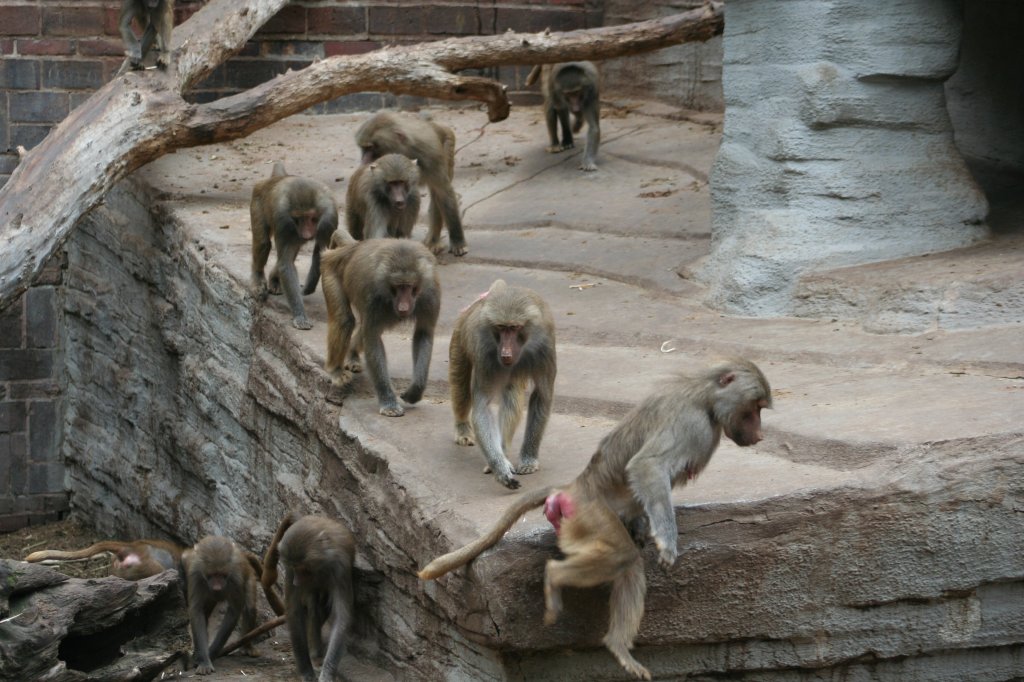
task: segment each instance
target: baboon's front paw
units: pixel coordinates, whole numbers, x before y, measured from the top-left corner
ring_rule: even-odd
[[[444,246],[439,239],[432,239],[429,237],[423,240],[424,246],[430,250],[433,254],[437,255],[444,251]]]
[[[514,469],[514,473],[521,475],[530,474],[536,472],[539,468],[539,463],[535,460],[521,460],[519,466]]]
[[[521,484],[515,477],[510,474],[503,476],[496,476],[497,480],[503,485],[511,490],[515,490],[520,488]]]
[[[473,432],[471,426],[467,423],[461,423],[456,425],[455,441],[458,445],[465,446],[471,446],[475,445],[475,441],[473,437]]]
[[[449,252],[458,257],[464,256],[468,251],[467,245],[463,242],[464,243],[451,243],[449,247]]]
[[[197,665],[196,672],[199,675],[207,675],[212,674],[215,670],[212,663],[206,662],[208,663],[201,663]]]
[[[267,290],[270,295],[281,295],[282,291],[279,280],[270,280],[267,286]]]
[[[402,417],[405,413],[404,409],[396,403],[391,405],[381,405],[379,411],[381,415],[392,417]]]
[[[305,315],[294,317],[292,323],[294,328],[301,330],[307,330],[312,328],[312,323]]]
[[[560,153],[572,147],[572,145],[567,146],[559,144],[551,145],[546,148],[547,153],[555,154]]]
[[[414,404],[418,402],[422,399],[423,392],[423,388],[417,387],[411,387],[400,395],[403,401],[410,404]]]
[[[598,166],[592,160],[587,162],[583,162],[578,168],[586,172],[592,172],[598,170]]]
[[[357,359],[353,359],[348,362],[344,365],[344,369],[352,373],[361,373],[362,369],[360,361]]]
[[[658,561],[661,568],[666,571],[670,570],[674,565],[678,556],[677,548],[674,546],[669,547],[660,541],[656,540],[656,546],[659,552],[659,556]]]

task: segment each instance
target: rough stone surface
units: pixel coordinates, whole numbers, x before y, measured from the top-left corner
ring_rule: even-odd
[[[426,397],[399,420],[381,417],[365,380],[341,409],[324,401],[325,309],[319,292],[304,299],[315,328],[297,332],[281,299],[258,305],[247,291],[249,244],[247,205],[250,187],[284,157],[291,172],[324,180],[340,198],[358,157],[351,137],[362,116],[296,117],[232,144],[178,152],[149,166],[111,194],[70,241],[66,302],[69,390],[65,441],[77,513],[102,529],[125,535],[166,534],[188,542],[207,532],[226,532],[251,549],[262,550],[281,514],[290,507],[337,516],[353,526],[370,580],[360,584],[356,650],[402,679],[619,680],[623,672],[599,645],[606,623],[606,590],[570,591],[563,619],[553,628],[541,625],[541,566],[554,552],[554,535],[539,514],[527,515],[500,544],[465,570],[423,585],[412,571],[492,523],[514,496],[483,474],[480,452],[453,444],[445,350],[457,312],[498,277],[537,289],[551,305],[558,330],[559,369],[554,413],[542,446],[540,472],[522,479],[525,489],[567,481],[581,470],[599,440],[656,382],[717,355],[737,353],[755,358],[772,381],[777,409],[766,416],[767,439],[749,450],[725,443],[697,482],[675,492],[681,559],[664,574],[649,555],[647,609],[635,655],[660,679],[998,681],[1024,674],[1020,516],[1024,497],[1024,350],[1019,322],[880,336],[866,332],[857,320],[757,319],[727,316],[702,306],[703,289],[673,274],[708,253],[708,177],[715,151],[717,127],[649,113],[660,108],[608,107],[598,173],[579,173],[573,155],[545,155],[543,123],[536,109],[516,110],[507,122],[487,125],[475,110],[434,110],[458,135],[456,183],[467,219],[468,257],[442,256],[443,303]],[[385,335],[392,377],[401,388],[411,375],[408,329]],[[931,272],[933,284],[958,281],[960,274]],[[891,275],[912,280],[923,274],[910,267]]]
[[[987,203],[955,145],[942,82],[957,70],[961,31],[961,4],[923,0],[870,6],[854,0],[796,2],[731,0],[724,34],[726,115],[722,143],[713,172],[713,239],[710,256],[696,271],[708,288],[707,304],[739,314],[770,316],[794,312],[794,289],[800,274],[963,247],[986,237]]]

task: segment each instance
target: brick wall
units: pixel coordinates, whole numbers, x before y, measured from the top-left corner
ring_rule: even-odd
[[[192,101],[205,102],[252,87],[290,69],[299,69],[320,58],[371,51],[383,45],[416,43],[456,36],[497,34],[506,31],[570,30],[601,25],[603,0],[522,0],[499,4],[475,2],[420,3],[403,0],[359,2],[340,0],[296,0],[271,19],[252,41],[189,94]],[[0,0],[0,184],[4,183],[17,163],[16,147],[31,148],[45,136],[50,128],[113,76],[123,60],[123,45],[117,29],[119,0]],[[314,106],[311,113],[372,109],[396,104],[395,98],[374,93],[358,93]],[[498,79],[516,91],[529,69],[521,67],[503,67],[470,72]],[[176,0],[176,24],[181,23],[206,3],[202,0]]]
[[[601,25],[603,0],[517,0],[500,4],[475,1],[434,3],[380,0],[349,2],[338,0],[296,0],[284,8],[236,55],[188,94],[196,102],[210,101],[252,87],[290,69],[299,69],[323,57],[362,53],[385,45],[414,43],[464,35],[485,35],[507,31],[567,30]],[[61,457],[65,368],[61,342],[64,337],[62,266],[55,262],[22,298],[0,313],[0,532],[61,517],[68,509],[64,467]],[[18,164],[17,147],[32,148],[61,120],[115,74],[123,61],[123,46],[117,27],[119,0],[0,0],[0,187]],[[315,106],[310,113],[366,110],[406,103],[386,94],[357,93]],[[527,68],[503,67],[475,72],[503,81],[514,93],[528,72]],[[205,4],[204,0],[176,0],[175,20],[178,25]]]
[[[69,509],[61,447],[63,415],[63,342],[64,334],[62,314],[64,256],[62,252],[47,265],[33,286],[18,300],[0,313],[0,532],[61,518]]]

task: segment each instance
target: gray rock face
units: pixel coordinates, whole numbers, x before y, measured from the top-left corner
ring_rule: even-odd
[[[927,0],[869,5],[855,1],[795,2],[730,1],[724,37],[726,113],[722,144],[712,174],[713,225],[712,252],[698,274],[710,289],[706,301],[714,307],[748,315],[777,315],[792,312],[793,286],[803,272],[891,259],[966,246],[988,234],[982,222],[989,207],[955,146],[942,83],[956,70],[961,27],[960,4]]]

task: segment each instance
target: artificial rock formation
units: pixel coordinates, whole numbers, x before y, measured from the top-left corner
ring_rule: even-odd
[[[740,314],[767,316],[792,313],[793,290],[801,273],[952,249],[974,243],[988,234],[983,222],[989,207],[954,143],[943,84],[957,69],[961,29],[960,4],[919,0],[868,6],[855,0],[801,2],[738,0],[730,2],[723,41],[726,112],[722,143],[712,176],[713,234],[711,255],[698,272],[709,288],[709,305]]]

